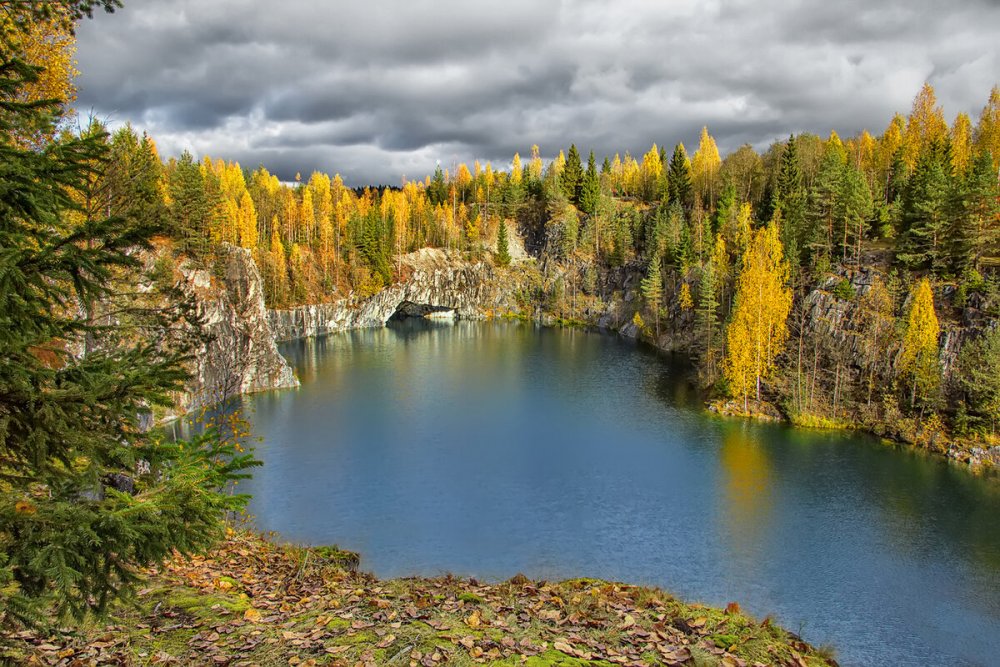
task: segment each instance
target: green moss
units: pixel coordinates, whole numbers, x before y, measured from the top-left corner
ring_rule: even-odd
[[[379,639],[375,633],[369,630],[365,630],[352,634],[345,634],[337,639],[337,643],[344,645],[356,645],[372,643],[371,644],[377,643]]]
[[[458,600],[463,602],[471,604],[480,604],[484,601],[479,596],[472,593],[464,592],[458,595]]]
[[[172,592],[164,598],[164,604],[187,612],[204,619],[219,618],[225,614],[220,614],[220,610],[224,610],[233,614],[242,614],[251,606],[247,597],[242,594],[233,596],[220,594],[195,592],[190,589],[183,589],[176,592]]]
[[[325,627],[329,630],[345,630],[350,627],[350,622],[345,619],[335,618],[328,621]]]

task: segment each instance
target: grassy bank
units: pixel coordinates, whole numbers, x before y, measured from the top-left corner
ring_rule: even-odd
[[[5,658],[16,664],[47,665],[395,665],[513,665],[571,667],[621,665],[832,665],[832,660],[766,619],[761,623],[740,612],[736,603],[723,610],[686,604],[659,590],[585,579],[556,583],[534,582],[520,576],[495,585],[454,578],[380,580],[353,570],[357,561],[353,554],[328,548],[307,549],[278,544],[245,532],[233,532],[207,557],[179,558],[152,572],[132,604],[116,608],[106,623],[40,633],[24,632],[6,637]]]

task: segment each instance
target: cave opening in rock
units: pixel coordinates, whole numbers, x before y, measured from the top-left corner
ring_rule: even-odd
[[[389,321],[395,321],[412,318],[447,319],[455,317],[455,310],[447,307],[403,301],[397,308],[393,315],[389,319]]]

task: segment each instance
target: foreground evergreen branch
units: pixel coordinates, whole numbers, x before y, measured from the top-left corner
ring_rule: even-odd
[[[256,462],[234,438],[222,438],[212,430],[190,443],[168,443],[141,427],[156,406],[169,405],[188,377],[184,367],[197,341],[197,336],[166,336],[154,342],[136,333],[152,321],[161,331],[169,320],[188,319],[183,331],[196,331],[190,311],[152,312],[141,304],[119,310],[115,318],[99,317],[102,305],[117,300],[117,283],[142,269],[138,256],[159,228],[134,216],[99,218],[84,204],[107,163],[107,135],[97,129],[26,149],[18,140],[25,128],[41,127],[59,117],[57,101],[22,102],[19,93],[39,72],[14,55],[0,64],[0,623],[39,623],[52,608],[58,617],[105,611],[113,600],[128,595],[139,580],[139,572],[177,551],[188,554],[208,548],[220,536],[222,515],[243,506],[245,498],[227,493],[228,486]],[[3,10],[19,21],[31,21],[39,3],[3,3]],[[94,3],[74,3],[84,13]]]

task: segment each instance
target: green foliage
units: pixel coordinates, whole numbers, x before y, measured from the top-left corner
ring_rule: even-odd
[[[931,269],[940,275],[949,264],[948,245],[945,238],[949,219],[950,191],[951,184],[942,150],[935,148],[922,154],[904,193],[901,210],[902,237],[897,256],[903,265],[911,269]]]
[[[501,221],[499,226],[497,244],[497,263],[501,266],[508,266],[511,262],[511,256],[509,250],[509,245],[507,225],[505,221]]]
[[[781,157],[775,196],[775,210],[780,210],[783,223],[781,230],[781,239],[790,264],[797,265],[801,260],[802,248],[807,244],[806,219],[806,193],[803,183],[798,157],[795,138],[790,136]]]
[[[199,260],[204,260],[208,252],[211,207],[200,167],[195,163],[191,154],[185,151],[171,173],[169,181],[171,199],[170,216],[173,235],[180,241],[181,249]]]
[[[128,595],[140,569],[157,562],[177,549],[187,553],[208,547],[221,531],[222,514],[241,507],[245,499],[225,492],[228,483],[244,476],[253,459],[211,432],[186,445],[165,443],[140,426],[153,407],[168,405],[187,377],[184,365],[197,341],[179,334],[151,342],[140,333],[151,328],[168,332],[193,331],[190,311],[150,309],[135,295],[130,302],[120,289],[123,281],[140,269],[137,251],[150,248],[150,236],[163,231],[155,222],[132,215],[96,219],[84,202],[108,161],[107,135],[91,128],[81,137],[66,136],[32,150],[20,148],[11,133],[58,109],[56,104],[25,105],[10,101],[35,72],[17,59],[0,65],[0,85],[5,101],[0,107],[0,451],[4,459],[0,472],[0,605],[3,622],[38,622],[40,606],[52,602],[58,613],[80,616],[90,610],[103,612],[111,600]],[[103,308],[115,311],[115,318],[91,317]]]
[[[690,162],[682,144],[677,144],[671,157],[667,174],[667,184],[669,201],[679,203],[685,208],[689,208],[693,204],[694,192]]]
[[[996,434],[997,421],[1000,416],[1000,329],[995,329],[964,346],[959,359],[959,383],[967,405],[970,419],[978,429],[989,432],[992,436]]]
[[[583,179],[583,173],[580,156],[574,143],[570,148],[566,159],[566,163],[559,177],[562,190],[567,199],[574,205],[579,205],[580,191]]]
[[[838,298],[844,300],[852,300],[855,298],[856,294],[852,284],[849,280],[845,279],[839,282],[833,289],[833,294]]]
[[[589,154],[587,169],[583,177],[580,189],[580,193],[578,206],[580,210],[589,215],[594,215],[597,209],[598,201],[600,194],[600,183],[598,174],[596,168],[596,163],[593,151]]]
[[[663,295],[663,288],[662,277],[660,267],[660,258],[655,255],[650,260],[647,269],[646,277],[642,280],[641,285],[642,292],[649,309],[654,315],[656,331],[657,337],[659,334],[658,324]]]

